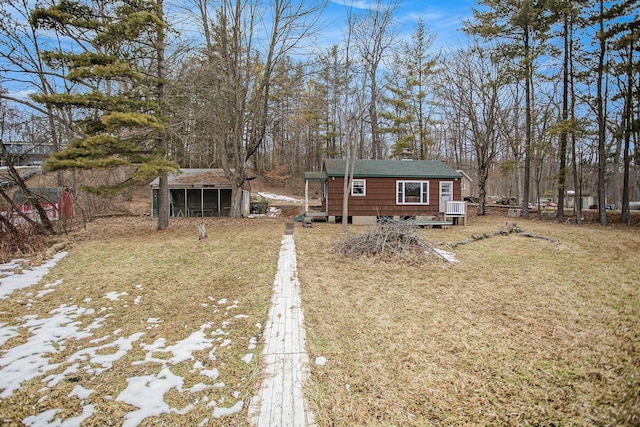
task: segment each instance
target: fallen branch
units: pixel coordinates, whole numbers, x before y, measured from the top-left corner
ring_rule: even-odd
[[[558,240],[547,236],[537,235],[530,232],[526,230],[519,228],[515,222],[507,222],[504,228],[490,233],[486,233],[478,235],[473,235],[469,238],[451,245],[449,246],[452,248],[472,242],[481,240],[495,236],[500,235],[506,236],[512,233],[525,237],[547,240],[558,244]]]

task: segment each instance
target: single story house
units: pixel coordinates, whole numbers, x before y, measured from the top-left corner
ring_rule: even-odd
[[[226,217],[230,216],[232,187],[222,169],[182,169],[179,173],[168,175],[169,197],[169,217]],[[158,201],[159,179],[157,178],[150,183],[152,194],[152,215],[157,218],[158,212]],[[243,190],[243,211],[245,217],[249,214],[250,192],[247,185]]]
[[[441,216],[445,221],[449,218],[466,218],[466,203],[462,201],[461,184],[463,175],[440,161],[428,160],[356,160],[348,200],[348,222],[355,224],[372,224],[381,218],[432,220]],[[326,159],[323,163],[322,171],[305,173],[306,189],[306,212],[308,212],[308,185],[312,182],[321,183],[321,212],[310,214],[314,216],[326,216],[329,222],[343,221],[343,188],[346,160],[342,159]]]
[[[31,218],[37,220],[39,219],[39,215],[33,204],[34,198],[38,200],[47,213],[48,218],[51,220],[68,219],[73,218],[74,214],[73,199],[73,194],[70,189],[62,187],[42,187],[40,188],[29,188],[32,194],[27,194],[20,189],[16,190],[13,195],[13,201],[19,211],[27,215]]]
[[[568,190],[566,193],[565,208],[577,208],[576,203],[579,200],[581,210],[582,209],[588,209],[595,205],[597,205],[598,201],[597,196],[589,194],[583,193],[579,199],[576,194],[575,190]]]

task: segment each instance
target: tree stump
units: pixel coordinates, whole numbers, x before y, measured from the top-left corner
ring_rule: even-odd
[[[204,239],[208,237],[207,234],[206,229],[204,224],[199,224],[198,227],[198,232],[199,236],[198,239],[200,240]]]

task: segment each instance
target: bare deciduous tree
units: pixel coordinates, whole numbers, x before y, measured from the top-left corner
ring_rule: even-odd
[[[211,77],[210,104],[215,133],[212,137],[212,142],[221,148],[221,165],[232,187],[231,217],[242,216],[242,191],[247,178],[248,164],[264,140],[269,123],[269,104],[272,86],[279,65],[288,59],[315,28],[315,24],[324,6],[324,2],[313,0],[306,1],[278,0],[263,4],[268,8],[262,10],[263,3],[253,0],[224,0],[214,7],[203,1],[198,2],[203,30],[207,41],[206,56]]]
[[[456,52],[450,59],[443,74],[443,83],[439,88],[440,95],[451,109],[458,111],[464,116],[467,127],[466,131],[469,135],[476,159],[479,178],[478,183],[480,193],[478,209],[478,215],[484,215],[487,195],[486,186],[490,169],[497,153],[503,146],[506,112],[509,107],[504,89],[506,85],[505,74],[502,70],[504,58],[485,47],[476,44],[466,49],[462,49]]]

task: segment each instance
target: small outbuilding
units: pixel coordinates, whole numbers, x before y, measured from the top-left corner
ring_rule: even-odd
[[[462,218],[466,221],[466,203],[462,200],[461,183],[463,175],[440,161],[428,160],[356,160],[348,200],[348,222],[355,224],[371,224],[383,218],[405,219],[410,218],[420,221],[443,220]],[[326,216],[329,222],[343,221],[343,185],[345,177],[346,159],[326,159],[323,163],[322,171],[305,172],[306,190],[306,212],[313,216]],[[308,195],[309,183],[321,183],[321,213],[310,213],[308,207]]]
[[[74,214],[73,199],[73,194],[70,189],[62,187],[43,187],[41,188],[29,188],[30,194],[25,193],[22,189],[16,190],[13,195],[13,201],[19,211],[34,219],[38,219],[39,215],[33,205],[34,201],[38,200],[47,213],[49,220],[64,220],[73,218]]]
[[[170,217],[226,217],[230,216],[232,187],[222,169],[182,169],[179,173],[168,175],[169,196],[170,208],[169,213]],[[158,202],[159,178],[150,183],[152,194],[152,215],[157,218],[158,212]],[[242,203],[244,216],[249,215],[250,193],[248,185],[243,189],[243,199]]]
[[[462,175],[461,182],[461,194],[462,200],[466,200],[473,197],[472,191],[473,179],[464,171],[460,169],[456,171]]]

